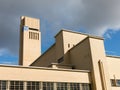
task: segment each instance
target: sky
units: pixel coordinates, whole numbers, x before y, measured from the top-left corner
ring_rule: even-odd
[[[96,35],[104,37],[104,41],[106,53],[107,55],[111,55],[120,56],[120,28],[120,10],[119,12],[120,6],[120,0],[0,0],[0,63],[3,64],[17,64],[18,62],[19,42],[19,34],[20,16],[25,16],[34,17],[40,19],[41,24],[41,29],[42,37],[41,35],[42,41],[42,53],[44,52],[55,42],[54,37],[58,31],[59,32],[62,28],[69,29],[75,31]]]

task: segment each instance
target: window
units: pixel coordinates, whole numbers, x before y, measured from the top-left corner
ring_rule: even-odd
[[[7,82],[5,81],[0,81],[0,90],[6,90],[7,88],[6,89],[7,85]]]
[[[46,82],[32,81],[26,81],[28,82],[24,81],[10,81],[0,80],[0,90],[9,90],[7,89],[12,90],[91,90],[91,85],[87,83],[76,83],[70,82],[72,83],[64,82]],[[120,82],[118,79],[118,84]]]
[[[120,87],[120,79],[111,79],[111,86],[115,86]]]
[[[40,83],[38,82],[33,82],[29,81],[28,83],[27,81],[27,90],[39,90],[40,88]]]
[[[10,90],[24,90],[24,85],[22,81],[10,81]]]
[[[67,90],[68,86],[67,88],[67,83],[63,83],[59,82],[57,84],[57,90]]]
[[[68,44],[68,48],[70,48],[70,44]]]
[[[111,79],[111,86],[116,86],[116,82],[115,79]]]
[[[120,86],[120,80],[116,80],[116,85],[119,86]]]
[[[91,88],[90,84],[84,83],[82,85],[81,83],[82,89],[83,90],[92,90],[89,88]]]
[[[43,82],[43,90],[54,90],[54,87],[53,82]]]
[[[39,40],[39,33],[31,32],[29,32],[29,39]]]
[[[79,83],[70,83],[70,90],[80,90],[80,86]]]

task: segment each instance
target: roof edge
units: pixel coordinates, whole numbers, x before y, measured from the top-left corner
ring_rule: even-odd
[[[61,29],[54,37],[56,38],[62,31],[73,33],[84,35],[89,36],[89,37],[99,39],[104,40],[104,38],[99,36],[92,35],[85,33],[83,33],[75,31],[65,29]]]
[[[58,68],[60,69],[49,68],[45,67],[41,67],[29,66],[28,67],[16,65],[8,65],[0,64],[0,67],[7,67],[16,68],[20,68],[33,69],[37,69],[42,70],[40,69],[45,70],[51,70],[58,71],[62,71],[75,72],[81,72],[90,73],[90,71],[89,70],[85,70],[71,69],[62,69]]]

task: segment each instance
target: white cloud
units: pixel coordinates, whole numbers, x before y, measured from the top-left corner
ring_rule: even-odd
[[[112,29],[116,31],[119,30],[120,26],[120,11],[119,13],[120,5],[120,0],[36,0],[32,1],[28,0],[0,0],[0,28],[1,26],[0,33],[0,48],[7,48],[14,53],[18,53],[19,33],[19,17],[22,15],[27,15],[33,17],[41,18],[41,30],[45,37],[47,36],[48,32],[52,32],[51,35],[51,37],[53,37],[55,33],[59,31],[61,28],[72,29],[78,31],[80,31],[80,28],[82,28],[87,32],[91,34],[94,34],[102,36],[106,31],[108,29]]]
[[[6,49],[0,49],[0,56],[2,56],[8,52]]]

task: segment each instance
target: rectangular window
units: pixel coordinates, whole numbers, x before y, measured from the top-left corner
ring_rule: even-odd
[[[25,81],[9,81],[9,83],[8,85],[8,81],[2,80],[0,80],[0,90],[9,90],[7,89],[12,90],[91,90],[91,85],[87,83],[75,83],[61,82],[45,82],[31,81],[23,82]],[[119,85],[119,80],[118,83]]]
[[[43,82],[43,90],[54,90],[54,86],[53,82]]]
[[[84,83],[82,85],[81,83],[82,89],[83,90],[91,90],[91,88],[90,84]]]
[[[115,79],[111,79],[111,86],[116,86],[116,82]]]
[[[24,82],[22,81],[10,81],[10,90],[24,90]]]
[[[78,83],[70,83],[70,90],[80,90],[80,84]]]
[[[120,80],[116,80],[116,85],[120,87]]]
[[[31,32],[29,32],[29,39],[39,40],[39,33]]]
[[[57,84],[57,90],[67,90],[68,86],[67,88],[67,83],[63,83],[59,82]]]
[[[120,79],[111,79],[111,86],[115,86],[120,87]]]
[[[28,83],[27,81],[27,90],[40,90],[40,83],[38,82],[33,82],[29,81]]]
[[[68,44],[68,48],[70,48],[70,44]]]
[[[0,84],[0,90],[7,90],[7,82],[6,81],[2,81],[1,79]]]

